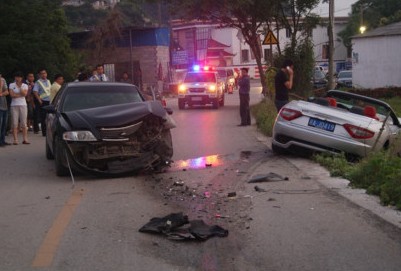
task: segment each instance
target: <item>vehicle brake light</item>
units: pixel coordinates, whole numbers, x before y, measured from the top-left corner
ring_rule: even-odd
[[[286,120],[289,121],[293,120],[303,115],[302,114],[300,111],[299,111],[287,108],[282,108],[279,114],[280,114],[281,117]]]
[[[356,126],[349,124],[344,124],[343,126],[346,130],[351,136],[352,137],[358,139],[368,139],[373,137],[375,133],[367,129]]]

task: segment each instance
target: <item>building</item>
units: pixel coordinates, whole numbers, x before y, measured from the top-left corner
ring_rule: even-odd
[[[179,20],[171,21],[173,45],[172,49],[172,65],[176,68],[184,68],[189,66],[193,63],[205,63],[210,65],[223,66],[227,66],[235,68],[244,67],[249,67],[250,77],[259,78],[259,71],[257,67],[255,56],[239,30],[235,28],[224,27],[206,22],[196,21],[187,22]],[[315,28],[312,32],[312,41],[314,45],[314,51],[316,62],[321,65],[328,65],[328,60],[329,52],[327,26],[328,18],[323,18],[323,24]],[[335,38],[335,50],[334,59],[338,70],[343,67],[347,61],[347,52],[346,48],[338,38]],[[262,28],[260,38],[263,58],[261,62],[266,63],[266,68],[270,61],[271,55],[277,52],[277,45],[263,45],[266,33]],[[284,48],[290,41],[289,31],[284,29],[277,31],[273,30],[275,39],[279,42],[281,48]],[[348,18],[346,17],[340,17],[335,19],[335,24],[334,28],[336,34],[345,28]]]
[[[85,58],[85,63],[93,68],[98,64],[103,64],[105,67],[105,72],[112,81],[119,81],[124,71],[128,73],[133,83],[144,89],[148,87],[154,87],[161,90],[163,81],[167,80],[170,55],[169,49],[170,45],[170,30],[167,28],[141,28],[141,29],[129,27],[129,28],[120,29],[120,33],[115,33],[115,35],[101,41],[95,41],[92,31],[79,32],[70,34],[71,43],[71,47],[75,50],[79,51]]]
[[[92,3],[93,7],[96,9],[102,9],[111,8],[115,6],[121,0],[100,0]],[[64,0],[63,2],[62,0],[62,5],[67,6],[80,6],[84,4],[84,1],[82,0]]]
[[[401,87],[401,54],[400,50],[401,38],[401,22],[397,22],[386,26],[380,27],[356,36],[352,37],[352,41],[353,49],[352,53],[353,69],[353,83],[356,87],[367,88],[379,88],[392,86],[397,87]]]

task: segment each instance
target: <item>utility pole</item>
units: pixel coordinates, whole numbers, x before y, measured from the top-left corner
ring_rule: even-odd
[[[329,41],[329,73],[328,88],[330,89],[334,89],[335,85],[334,84],[334,50],[335,52],[334,43],[334,0],[329,0],[329,25],[328,29]]]

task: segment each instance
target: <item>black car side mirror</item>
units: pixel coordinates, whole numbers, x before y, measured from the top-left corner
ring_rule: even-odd
[[[47,113],[55,113],[56,111],[55,106],[53,105],[46,105],[48,106],[44,106],[43,108],[46,112]]]

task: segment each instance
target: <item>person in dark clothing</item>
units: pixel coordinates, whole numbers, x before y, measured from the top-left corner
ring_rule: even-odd
[[[241,123],[237,126],[244,126],[251,125],[250,108],[249,104],[250,102],[250,79],[248,75],[248,69],[246,68],[242,68],[241,71],[241,75],[239,79],[238,80],[239,91],[240,105],[240,111]]]
[[[275,99],[275,105],[277,109],[278,113],[282,107],[289,102],[289,96],[288,92],[292,89],[293,85],[293,73],[294,65],[293,61],[287,59],[283,63],[282,67],[281,68],[278,72],[275,77],[275,88],[276,92]]]

